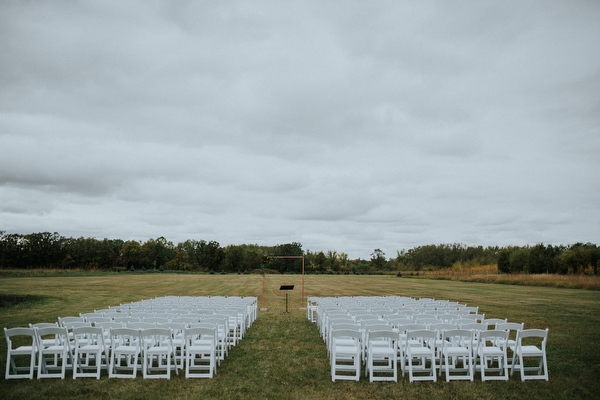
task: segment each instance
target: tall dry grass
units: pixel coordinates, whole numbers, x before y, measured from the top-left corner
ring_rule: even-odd
[[[577,289],[600,290],[600,276],[596,275],[570,274],[571,275],[549,274],[507,274],[499,273],[496,265],[485,265],[465,268],[454,268],[450,270],[428,271],[414,272],[410,271],[402,273],[404,276],[472,282],[518,285],[538,286]]]

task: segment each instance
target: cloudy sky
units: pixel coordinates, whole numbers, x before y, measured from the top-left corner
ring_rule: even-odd
[[[472,245],[520,245],[546,243],[600,242],[600,2],[596,1],[314,1],[64,1],[0,1],[0,229],[12,233],[57,232],[64,236],[145,240],[162,236],[175,243],[189,239],[217,240],[222,246],[244,243],[266,245],[300,242],[305,250],[347,252],[351,258],[368,258],[377,247],[393,258],[397,251],[420,245],[457,242]]]

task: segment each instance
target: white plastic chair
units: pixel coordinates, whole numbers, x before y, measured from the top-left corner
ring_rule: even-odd
[[[357,330],[335,330],[331,332],[332,337],[331,362],[331,373],[332,381],[339,380],[354,380],[359,381],[360,377],[361,359],[361,345],[362,333]],[[351,339],[351,344],[345,340],[343,344],[337,344],[336,339],[338,338]]]
[[[125,328],[118,328],[114,329],[110,328],[110,349],[109,378],[135,378],[137,375],[137,369],[140,368],[139,359],[141,355],[141,347],[140,330]],[[132,373],[124,372],[118,372],[123,370],[128,371]]]
[[[175,358],[174,349],[172,341],[172,333],[170,329],[162,328],[141,329],[140,336],[143,347],[142,349],[143,365],[143,377],[152,379],[163,378],[170,379],[171,369],[175,366],[175,371],[178,375],[178,370],[175,363]]]
[[[383,331],[369,331],[367,336],[368,340],[367,349],[367,364],[366,368],[369,372],[369,378],[370,382],[377,381],[392,381],[397,382],[397,363],[398,343],[399,337],[398,333],[391,330]]]
[[[520,370],[522,380],[539,379],[549,380],[548,373],[546,353],[546,346],[548,334],[548,329],[543,330],[539,329],[529,329],[518,332],[516,340],[517,343],[513,357],[511,376],[517,368]],[[539,364],[536,366],[525,366],[525,362],[531,359],[535,359],[539,357]],[[536,341],[536,344],[529,344],[530,340]],[[528,344],[523,344],[523,339],[527,339]],[[534,372],[537,374],[528,374],[525,372]]]
[[[215,329],[200,327],[194,328],[187,328],[184,332],[185,373],[185,378],[212,378],[216,372],[216,356],[217,338]]]
[[[474,380],[473,345],[474,334],[472,330],[451,329],[442,331],[441,338],[442,344],[441,349],[441,353],[440,377],[443,369],[445,371],[446,381],[455,380]],[[459,368],[459,363],[463,366]]]
[[[201,319],[200,323],[204,324],[207,323],[216,325],[217,343],[217,355],[219,366],[221,361],[228,355],[229,343],[229,318],[226,316],[219,316],[215,314],[210,316],[206,318]],[[191,327],[193,327],[197,324],[192,324]]]
[[[47,378],[59,378],[64,379],[65,377],[67,366],[73,364],[70,362],[71,354],[71,350],[68,330],[64,327],[47,327],[34,329],[36,336],[38,352],[38,379]],[[57,370],[60,372],[50,372]]]
[[[428,380],[437,381],[436,366],[436,332],[431,330],[406,331],[406,358],[408,362],[407,366],[409,373],[409,382],[417,381]],[[422,373],[424,372],[428,373],[425,375],[415,375],[415,373]],[[415,365],[415,361],[419,362]]]
[[[36,362],[37,346],[36,336],[34,328],[25,328],[20,327],[16,328],[4,329],[7,345],[7,353],[5,379],[33,379]],[[18,341],[27,340],[28,344],[21,345],[13,348],[13,341],[16,337]],[[19,359],[29,357],[29,366],[24,366],[20,365]]]
[[[108,362],[103,331],[100,327],[80,327],[73,328],[74,346],[73,379],[80,377],[94,377],[100,380],[101,373],[101,369],[107,366]],[[92,372],[85,372],[90,370],[96,370]]]
[[[508,380],[507,343],[508,335],[508,331],[490,330],[486,331],[480,331],[479,336],[477,354],[479,361],[481,376],[482,381],[489,380]],[[486,371],[491,372],[498,372],[498,375],[486,375]],[[497,367],[492,369],[491,365],[496,361]]]
[[[496,326],[496,330],[503,330],[508,332],[508,337],[506,345],[507,349],[507,361],[509,365],[509,370],[513,371],[512,370],[512,362],[514,353],[516,349],[516,337],[518,333],[524,329],[524,323],[517,323],[505,322],[507,323],[497,324]]]

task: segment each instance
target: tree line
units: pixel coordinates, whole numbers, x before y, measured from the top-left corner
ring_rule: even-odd
[[[387,258],[382,250],[375,248],[369,260],[349,259],[348,254],[331,250],[314,252],[302,249],[302,244],[295,242],[272,246],[246,245],[230,245],[223,247],[216,241],[190,240],[175,244],[163,237],[143,241],[114,239],[70,238],[48,232],[25,234],[17,234],[0,231],[0,269],[32,269],[41,268],[97,270],[156,270],[240,273],[263,269],[275,273],[302,273],[303,264],[306,273],[320,273],[357,274],[385,272],[435,270],[497,264],[499,272],[512,273],[597,273],[600,250],[595,244],[577,244],[566,246],[539,245],[519,247],[475,247],[462,244],[445,244],[420,246],[407,250],[397,251],[396,258]],[[278,258],[283,257],[304,257],[302,258]]]

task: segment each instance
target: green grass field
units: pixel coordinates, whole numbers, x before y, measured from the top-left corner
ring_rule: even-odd
[[[477,374],[475,382],[408,382],[407,376],[397,382],[370,382],[364,378],[359,382],[331,382],[326,349],[316,327],[306,319],[304,311],[300,311],[302,291],[302,275],[267,275],[265,282],[265,305],[269,310],[262,312],[243,340],[229,354],[213,379],[189,379],[174,375],[170,381],[109,379],[104,375],[102,379],[28,380],[5,381],[6,343],[3,339],[0,348],[0,399],[50,399],[54,398],[119,399],[127,398],[138,399],[210,398],[223,399],[311,399],[450,398],[470,399],[525,398],[588,399],[600,397],[600,342],[597,337],[600,327],[600,293],[596,291],[419,279],[408,279],[384,276],[305,276],[305,296],[376,295],[396,295],[445,299],[478,306],[489,318],[501,317],[513,322],[524,322],[526,328],[549,328],[548,355],[550,381],[520,381],[516,374],[507,382],[481,382]],[[162,274],[134,275],[125,274],[87,277],[29,277],[0,279],[0,294],[6,299],[0,308],[0,327],[26,326],[29,322],[55,322],[58,316],[72,316],[121,303],[168,295],[228,295],[257,296],[262,307],[262,277],[255,275],[228,275]],[[297,285],[289,297],[289,314],[285,314],[285,295],[277,289],[283,284]]]

